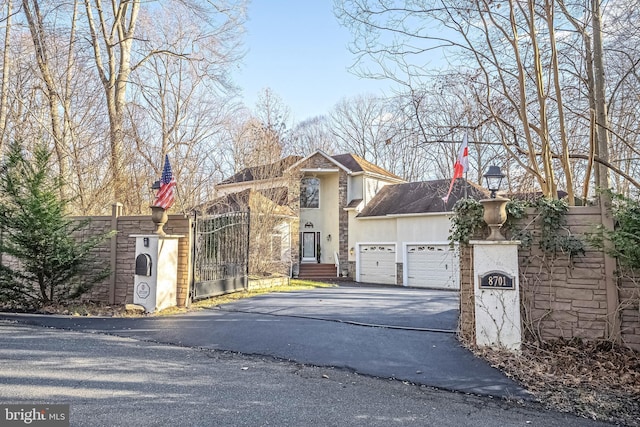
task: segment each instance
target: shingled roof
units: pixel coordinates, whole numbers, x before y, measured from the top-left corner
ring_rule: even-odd
[[[268,201],[273,204],[272,212],[276,214],[285,215],[293,215],[291,208],[285,205],[287,191],[287,187],[282,187],[273,192],[266,194],[251,189],[247,189],[220,197],[196,209],[199,214],[215,215],[220,214],[245,211],[249,210],[253,203],[264,203]]]
[[[334,160],[353,172],[366,172],[401,180],[402,178],[354,154],[343,154],[339,155],[331,156]]]
[[[292,155],[270,164],[257,166],[244,169],[230,177],[220,182],[219,185],[232,184],[270,178],[277,178],[283,176],[283,171],[285,170],[295,163],[302,159],[302,157]]]
[[[277,178],[283,176],[284,171],[304,159],[304,157],[292,155],[270,164],[246,168],[219,183],[218,185],[225,185],[246,182],[268,178]],[[319,152],[323,155],[329,157],[346,169],[351,172],[364,172],[378,175],[398,180],[403,180],[400,177],[354,154],[343,154],[332,156]]]
[[[451,193],[446,203],[443,199],[447,194],[450,184],[450,180],[439,180],[388,185],[384,186],[361,212],[357,217],[375,217],[391,215],[449,212],[457,201],[465,197],[465,186],[467,197],[479,200],[489,197],[488,191],[473,183],[460,179],[456,179]]]

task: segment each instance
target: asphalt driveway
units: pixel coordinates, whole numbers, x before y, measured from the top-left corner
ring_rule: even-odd
[[[520,386],[459,345],[455,334],[458,312],[457,292],[386,287],[340,286],[335,288],[263,295],[214,308],[177,316],[134,318],[112,318],[0,314],[0,318],[50,327],[103,333],[142,340],[198,348],[239,352],[244,354],[263,355],[310,365],[343,368],[358,373],[383,378],[391,378],[444,389],[491,396],[524,398],[530,396]]]

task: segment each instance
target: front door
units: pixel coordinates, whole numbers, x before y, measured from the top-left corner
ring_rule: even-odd
[[[302,262],[316,262],[316,232],[302,232]]]

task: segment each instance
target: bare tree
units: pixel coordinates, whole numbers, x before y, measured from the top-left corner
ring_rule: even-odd
[[[57,159],[59,176],[64,183],[68,175],[66,139],[65,134],[65,117],[69,113],[65,110],[69,105],[68,100],[64,99],[66,86],[64,79],[60,79],[54,72],[57,66],[49,51],[50,47],[55,46],[55,38],[48,34],[46,28],[39,0],[22,0],[22,8],[25,15],[33,42],[35,57],[44,86],[44,92],[49,112],[50,127],[49,129]],[[75,15],[76,7],[73,3],[72,29],[69,33],[69,41],[65,46],[72,46],[75,35]],[[64,197],[66,185],[61,185],[60,190]],[[67,61],[72,60],[72,55],[68,55]],[[69,70],[69,63],[63,69]]]
[[[340,151],[353,153],[371,162],[385,166],[387,141],[391,136],[389,125],[393,119],[393,115],[387,107],[385,99],[369,95],[363,95],[348,99],[342,99],[330,113],[332,131],[336,140],[336,145]]]
[[[152,68],[169,70],[168,66],[175,67],[172,72],[187,73],[199,68],[202,74],[218,78],[219,87],[228,88],[227,82],[223,81],[224,71],[216,74],[212,70],[217,66],[223,70],[238,59],[239,37],[245,15],[244,1],[223,0],[204,3],[196,1],[179,1],[145,5],[139,0],[127,0],[105,6],[101,0],[85,0],[86,17],[96,66],[104,90],[109,122],[111,187],[114,197],[123,198],[128,179],[133,180],[135,167],[125,164],[126,118],[127,91],[134,73],[149,61],[161,57],[176,57],[191,63],[191,67],[182,62],[156,62]],[[159,113],[163,130],[159,155],[168,151],[170,136],[180,132],[184,109],[168,114],[169,105],[156,107],[154,114]],[[175,40],[167,36],[172,34],[168,32],[159,38],[155,37],[142,44],[135,44],[140,19],[147,22],[146,31],[151,35],[156,15],[165,21],[172,18],[174,35],[179,35]],[[158,31],[171,29],[171,25],[162,26]],[[185,91],[181,91],[179,100],[185,100]],[[158,15],[162,9],[169,11],[164,16]],[[139,205],[139,201],[132,200],[131,207]],[[180,82],[175,79],[169,79],[172,84]]]
[[[6,14],[3,47],[4,47],[4,52],[2,62],[2,77],[0,89],[0,153],[3,153],[3,147],[7,130],[8,105],[9,93],[9,75],[12,70],[11,63],[10,45],[12,25],[13,10],[12,7],[12,0],[6,0],[5,4],[2,4],[6,11]]]
[[[317,116],[305,120],[297,124],[292,131],[292,152],[304,156],[308,155],[320,149],[327,154],[337,154],[336,151],[337,150],[331,130],[331,124],[326,116]]]
[[[140,63],[131,76],[130,101],[127,108],[128,121],[127,137],[135,142],[136,161],[130,164],[129,176],[135,177],[143,188],[145,182],[149,184],[161,174],[164,156],[169,155],[180,184],[178,202],[185,210],[202,203],[211,196],[212,185],[211,176],[219,172],[217,159],[219,139],[228,116],[233,114],[237,109],[231,100],[236,91],[228,77],[229,69],[241,56],[237,43],[237,29],[231,27],[231,19],[223,25],[230,26],[211,33],[208,26],[195,18],[186,20],[183,8],[169,3],[154,15],[155,20],[141,19],[139,29],[144,51],[153,51],[155,45],[172,54],[157,54]],[[148,193],[140,192],[143,196],[134,203],[134,208],[143,211],[149,203]]]
[[[386,78],[417,89],[437,73],[442,74],[447,67],[454,66],[462,74],[480,71],[477,94],[481,103],[485,117],[512,160],[535,179],[546,196],[556,196],[557,180],[561,179],[572,200],[575,184],[576,158],[607,164],[606,153],[610,146],[601,141],[597,153],[590,149],[590,136],[573,124],[577,121],[605,126],[607,115],[595,107],[598,102],[594,96],[591,109],[601,113],[590,115],[589,97],[577,97],[579,93],[595,93],[595,76],[590,89],[585,86],[591,61],[603,59],[605,50],[596,53],[594,46],[600,24],[597,19],[588,21],[583,17],[592,15],[601,2],[573,3],[569,6],[560,0],[553,0],[516,2],[511,0],[493,1],[484,0],[462,1],[418,0],[394,8],[385,2],[362,0],[336,2],[336,16],[355,34],[352,50],[357,56],[358,72],[369,77]],[[580,33],[569,33],[565,28],[576,27],[576,23],[582,26]],[[594,74],[602,78],[606,70],[601,66]],[[580,178],[589,182],[589,173],[579,173]],[[431,66],[422,58],[434,58]],[[455,78],[454,73],[450,71],[447,76]],[[605,88],[606,80],[599,86]]]

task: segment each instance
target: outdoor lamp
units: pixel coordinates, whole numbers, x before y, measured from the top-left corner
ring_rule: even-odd
[[[506,176],[501,172],[500,167],[496,166],[490,166],[488,170],[484,175],[487,183],[487,187],[491,193],[490,196],[492,198],[496,198],[496,192],[500,189],[502,180]]]

